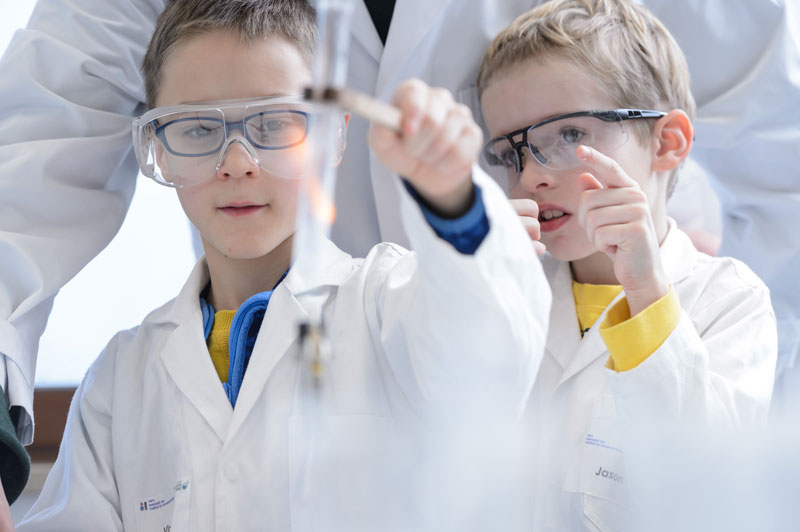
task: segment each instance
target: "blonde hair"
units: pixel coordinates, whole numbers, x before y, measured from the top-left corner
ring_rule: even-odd
[[[683,53],[667,29],[647,10],[626,0],[551,0],[521,15],[495,38],[484,55],[478,73],[478,90],[481,95],[493,77],[523,62],[533,60],[564,59],[586,70],[618,107],[649,109],[669,108],[684,110],[692,121],[695,115],[695,102],[691,93],[688,67]],[[640,144],[646,143],[652,134],[653,120],[641,120],[634,123]]]

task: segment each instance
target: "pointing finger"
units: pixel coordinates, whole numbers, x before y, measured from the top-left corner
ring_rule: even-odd
[[[584,173],[579,175],[577,179],[577,184],[580,191],[583,192],[590,190],[596,190],[604,188],[603,184],[593,175],[589,173]]]
[[[580,161],[587,166],[595,170],[594,176],[602,186],[609,188],[618,188],[638,185],[622,168],[615,160],[590,147],[581,145],[577,149],[577,155]]]

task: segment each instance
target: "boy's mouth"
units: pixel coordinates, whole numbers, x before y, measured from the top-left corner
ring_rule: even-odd
[[[217,208],[222,212],[230,216],[236,217],[245,216],[255,213],[265,207],[265,205],[246,203],[231,203],[224,206]]]
[[[556,206],[542,205],[540,208],[540,213],[538,219],[540,223],[541,232],[548,232],[556,230],[568,222],[571,217],[571,214]]]
[[[559,218],[565,215],[564,211],[557,210],[549,210],[545,211],[540,214],[540,221],[549,221],[553,219]]]

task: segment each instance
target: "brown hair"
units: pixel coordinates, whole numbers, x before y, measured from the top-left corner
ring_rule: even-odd
[[[314,9],[304,0],[170,0],[159,18],[142,63],[147,105],[154,108],[161,81],[161,70],[167,57],[178,43],[194,36],[217,30],[226,30],[238,35],[248,45],[256,40],[271,36],[280,36],[295,46],[310,67],[316,32],[316,17]]]

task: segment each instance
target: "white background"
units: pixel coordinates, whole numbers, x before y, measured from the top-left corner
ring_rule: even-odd
[[[137,179],[137,188],[131,208],[120,232],[110,245],[61,290],[57,297],[45,332],[41,340],[36,377],[36,386],[52,386],[77,385],[88,367],[116,331],[136,326],[153,309],[177,295],[194,263],[189,224],[180,208],[174,190],[158,185],[145,177],[132,175],[130,179]],[[15,31],[26,25],[34,6],[34,0],[0,0],[0,51],[5,51]]]

